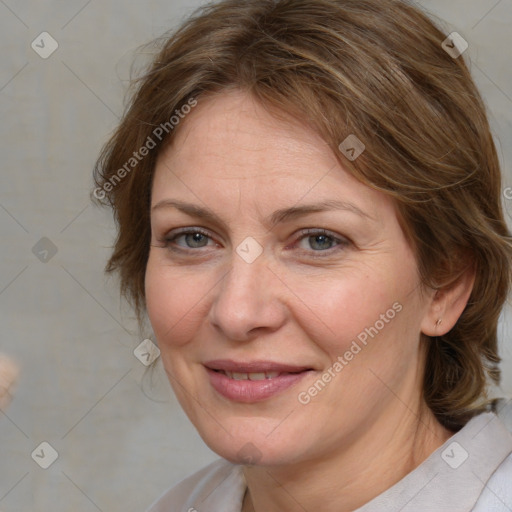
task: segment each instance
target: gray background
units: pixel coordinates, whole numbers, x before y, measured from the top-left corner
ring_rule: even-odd
[[[142,512],[163,490],[215,458],[185,418],[171,392],[161,366],[151,377],[132,352],[141,341],[132,313],[120,302],[115,281],[107,280],[102,273],[114,235],[110,214],[90,205],[91,169],[98,153],[121,113],[129,66],[136,48],[181,22],[201,1],[162,0],[122,2],[118,0],[28,1],[0,0],[0,82],[1,154],[0,219],[2,250],[0,271],[1,351],[15,357],[23,368],[15,399],[5,414],[0,413],[0,511]],[[456,29],[468,42],[473,74],[485,97],[505,172],[505,186],[512,186],[512,81],[511,52],[512,0],[425,0],[419,3],[445,21],[446,34]],[[500,328],[504,366],[504,391],[512,394],[512,350],[510,313],[508,309]],[[46,61],[31,49],[31,42],[43,31],[48,31],[60,46]],[[46,440],[60,455],[46,471],[36,464],[30,453]],[[58,251],[46,263],[38,259],[32,249],[42,237],[47,237]],[[512,199],[504,202],[512,217]],[[51,243],[41,242],[48,251],[51,257]]]

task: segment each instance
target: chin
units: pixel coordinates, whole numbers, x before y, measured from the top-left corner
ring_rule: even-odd
[[[262,419],[260,423],[256,417],[249,418],[245,417],[236,423],[223,424],[224,429],[216,424],[203,429],[200,425],[195,427],[209,448],[223,458],[234,464],[269,466],[286,465],[297,461],[299,455],[297,446],[304,446],[303,438],[296,438],[287,431],[276,432],[272,433],[275,428],[275,421],[272,428],[268,428],[268,422]]]

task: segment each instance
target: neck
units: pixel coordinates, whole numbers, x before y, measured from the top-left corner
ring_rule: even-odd
[[[399,403],[394,411],[360,434],[355,436],[337,451],[290,465],[260,466],[248,466],[243,469],[248,487],[241,512],[285,512],[299,510],[321,510],[325,512],[351,512],[368,502],[395,484],[418,466],[453,434],[439,424],[432,413],[425,407],[418,408],[418,413],[414,414]]]

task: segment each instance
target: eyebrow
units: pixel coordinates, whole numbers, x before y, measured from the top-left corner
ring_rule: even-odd
[[[336,200],[328,200],[308,205],[297,206],[276,210],[270,217],[270,223],[272,226],[279,223],[289,221],[311,214],[334,210],[350,212],[367,219],[374,220],[371,216],[353,204],[347,202]],[[165,208],[174,208],[192,217],[198,218],[225,226],[225,223],[210,209],[206,207],[201,207],[193,204],[171,199],[165,199],[153,206],[151,210],[154,211]]]
[[[373,220],[371,216],[363,211],[354,204],[337,200],[327,200],[317,203],[308,205],[296,206],[289,208],[281,209],[274,212],[271,217],[271,223],[274,224],[287,221],[310,214],[336,210],[347,211],[368,219]]]

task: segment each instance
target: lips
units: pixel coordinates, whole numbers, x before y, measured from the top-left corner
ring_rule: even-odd
[[[309,374],[312,368],[304,366],[297,366],[269,361],[238,362],[230,360],[214,360],[204,364],[207,370],[211,386],[222,396],[232,401],[250,403],[265,400],[293,386]]]
[[[239,362],[231,360],[215,360],[204,363],[204,364],[208,369],[234,373],[268,373],[272,372],[285,373],[299,373],[303,371],[312,369],[311,367],[307,366],[292,365],[270,361],[263,361],[259,360],[247,362]]]

